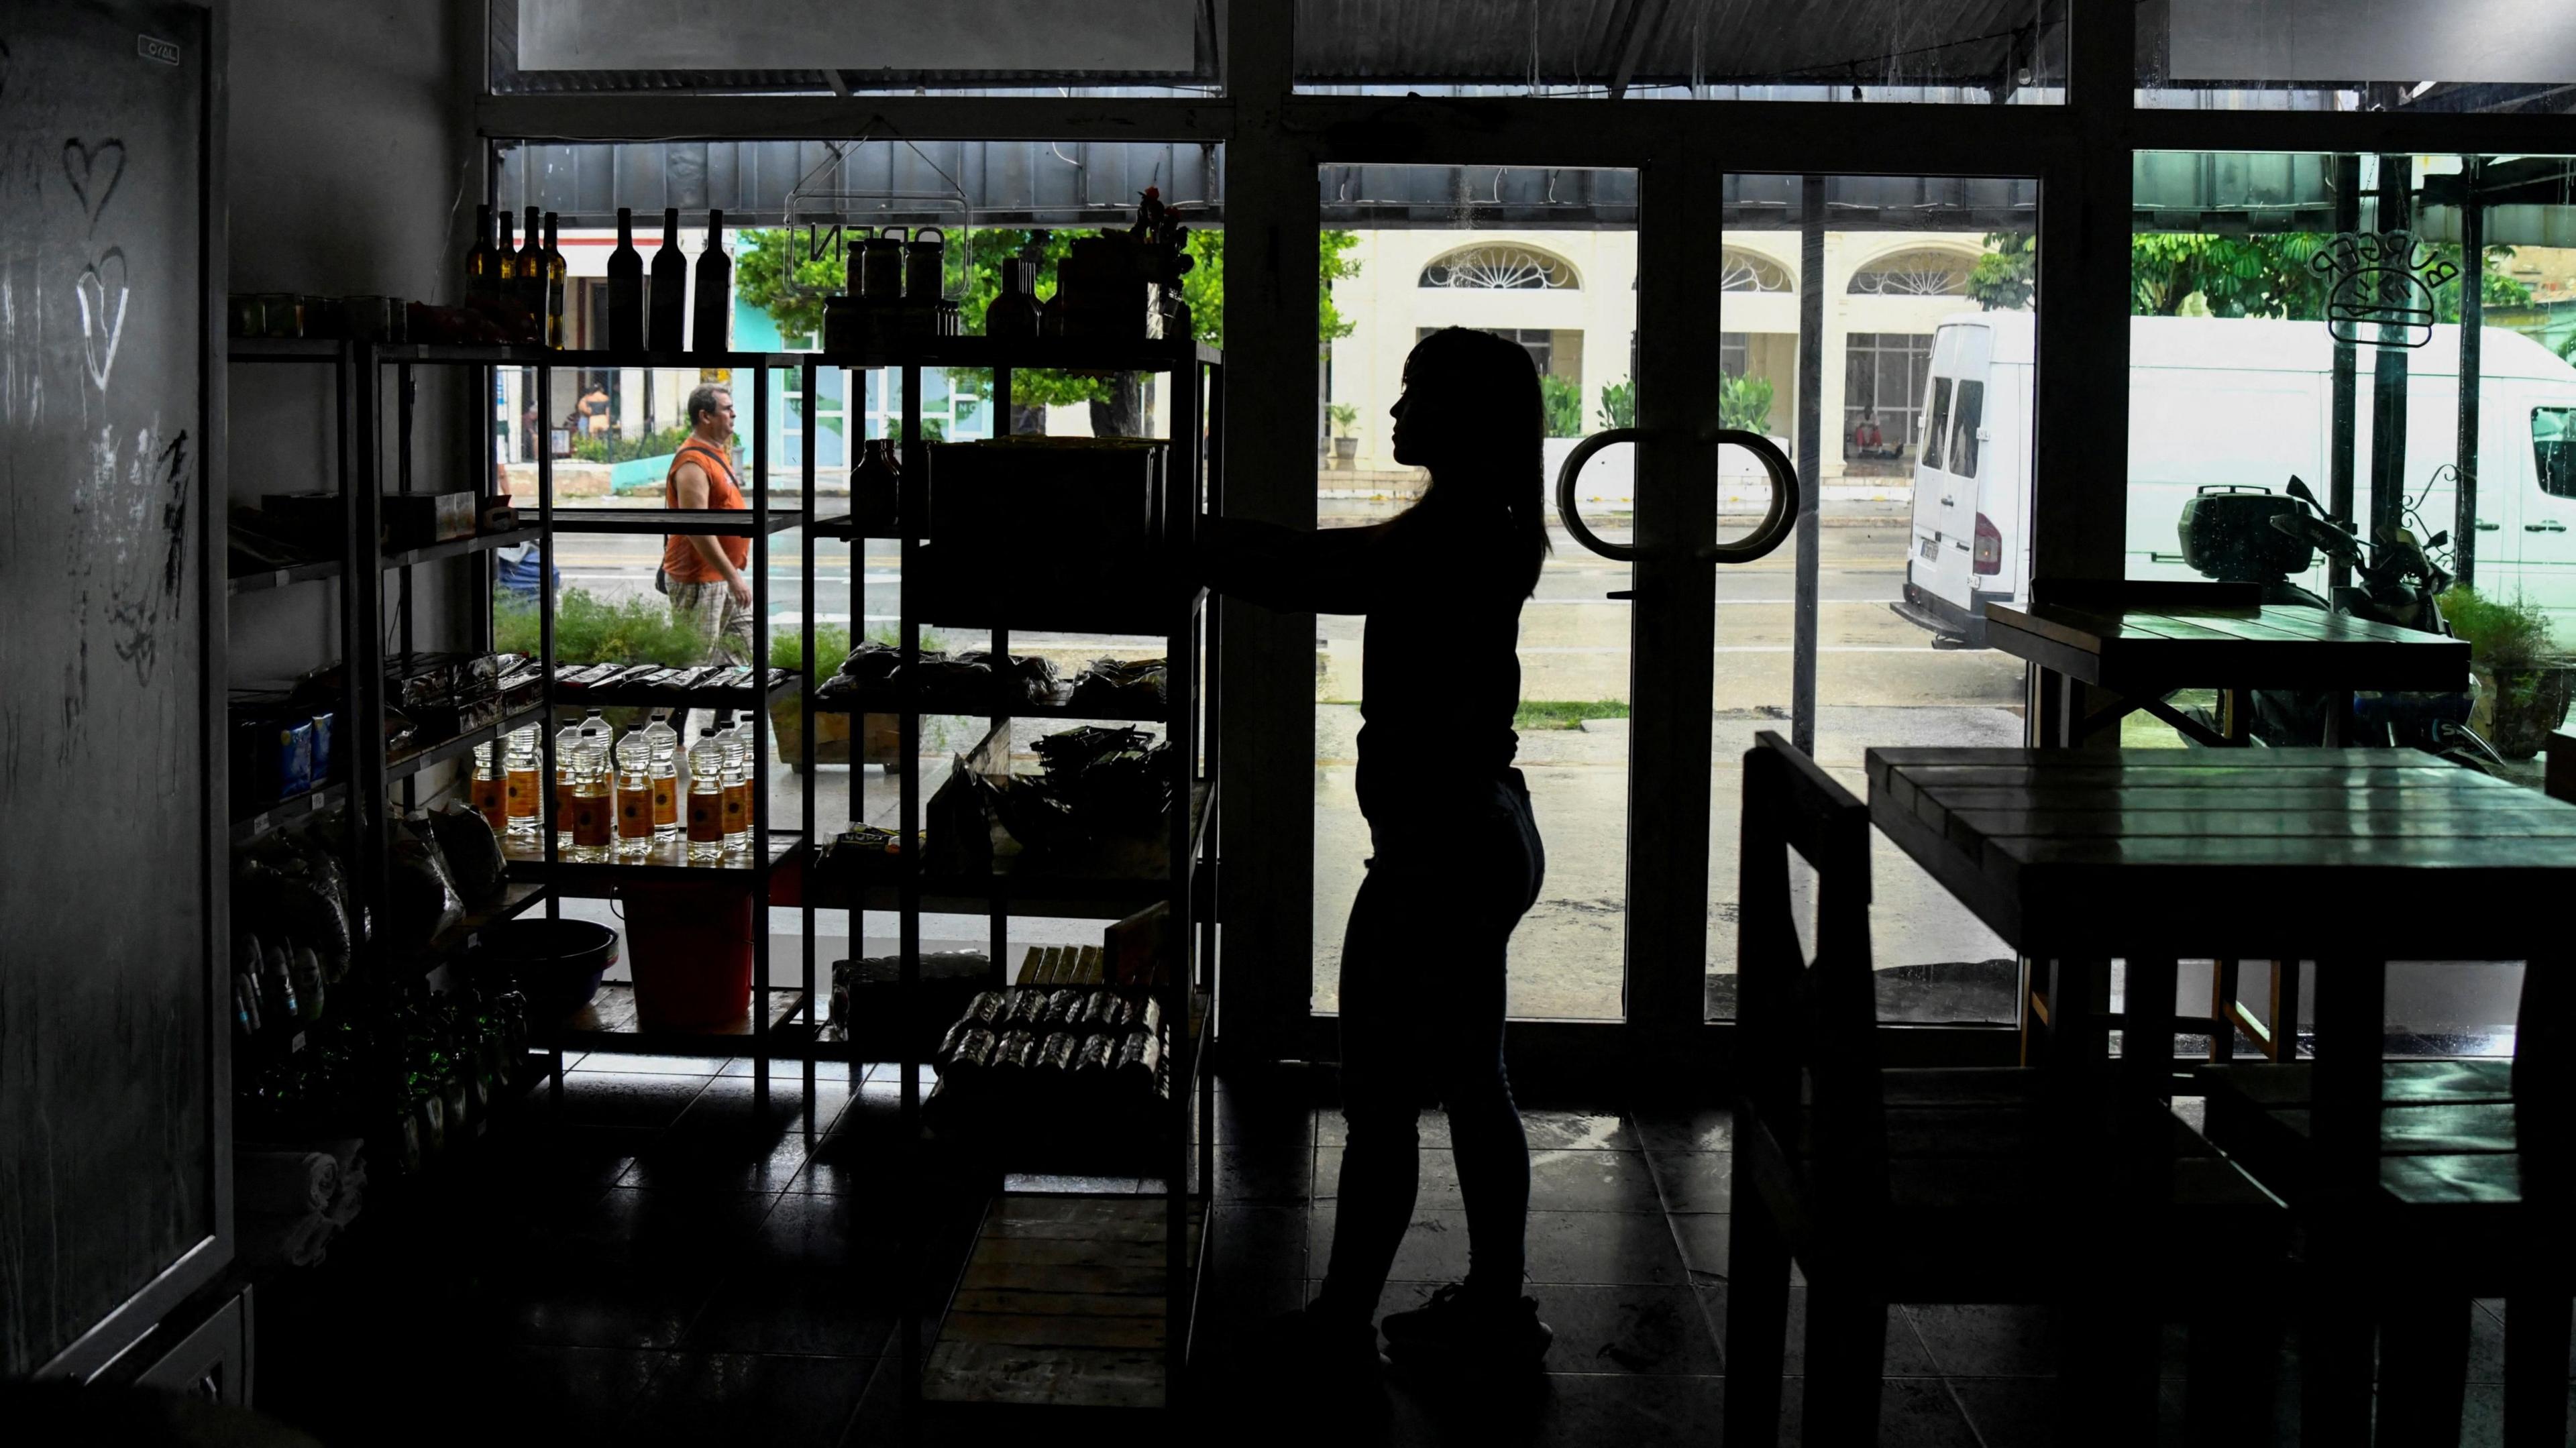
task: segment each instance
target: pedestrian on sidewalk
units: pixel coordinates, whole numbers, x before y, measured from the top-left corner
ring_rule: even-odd
[[[1477,1368],[1536,1367],[1553,1338],[1521,1290],[1531,1164],[1503,1058],[1507,940],[1540,891],[1546,862],[1511,728],[1519,701],[1518,621],[1549,548],[1542,509],[1544,412],[1537,372],[1524,348],[1483,331],[1447,327],[1413,349],[1392,414],[1394,459],[1428,469],[1432,483],[1414,507],[1384,524],[1304,532],[1223,518],[1207,520],[1196,571],[1220,592],[1286,611],[1366,614],[1356,788],[1374,850],[1347,925],[1340,980],[1341,1075],[1347,1131],[1329,1267],[1315,1301],[1273,1325],[1273,1350],[1372,1384],[1380,1359],[1373,1319],[1418,1194],[1418,1113],[1434,1103],[1446,1109],[1468,1222],[1469,1272],[1419,1310],[1390,1315],[1382,1325],[1390,1353],[1409,1361]]]

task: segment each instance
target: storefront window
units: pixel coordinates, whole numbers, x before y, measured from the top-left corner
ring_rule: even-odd
[[[2473,676],[2458,694],[2339,699],[2260,690],[2249,701],[2254,738],[2271,745],[2320,744],[2324,708],[2345,710],[2347,741],[2416,749],[2538,789],[2544,762],[2534,751],[2559,719],[2531,717],[2564,701],[2499,661],[2576,642],[2576,366],[2576,162],[2547,157],[2314,155],[2267,156],[2154,153],[2139,156],[2140,218],[2133,235],[2126,572],[2130,578],[2259,582],[2269,607],[2331,609],[2415,628],[2455,632],[2473,645]],[[2515,1021],[2519,964],[2394,965],[2387,1007],[2392,1051],[2492,1052]],[[2271,511],[2307,511],[2290,493],[2295,478],[2353,535],[2366,562],[2385,565],[2398,530],[2421,546],[2428,567],[2392,590],[2267,526]],[[2174,728],[2137,713],[2122,722],[2126,747],[2184,747]],[[2215,719],[2216,695],[2185,689],[2169,701],[2187,714]],[[2206,1000],[2206,969],[2187,964],[2184,1001]],[[2285,11],[2281,4],[2252,4],[2248,20]],[[2241,987],[2248,1000],[2263,996],[2259,973]]]

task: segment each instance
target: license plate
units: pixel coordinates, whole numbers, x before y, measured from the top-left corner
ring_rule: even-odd
[[[1937,561],[1938,551],[1937,537],[1928,536],[1921,540],[1919,550],[1921,558],[1926,561]]]

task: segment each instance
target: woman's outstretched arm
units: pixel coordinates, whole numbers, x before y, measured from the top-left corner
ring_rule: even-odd
[[[1310,531],[1239,519],[1202,518],[1194,568],[1199,579],[1222,594],[1284,611],[1347,614],[1367,614],[1381,595],[1384,571],[1381,555],[1390,524]]]

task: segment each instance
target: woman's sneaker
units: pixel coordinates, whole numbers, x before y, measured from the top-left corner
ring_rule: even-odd
[[[1424,1308],[1388,1315],[1380,1326],[1395,1361],[1458,1367],[1534,1368],[1543,1360],[1553,1343],[1553,1331],[1538,1318],[1534,1298],[1471,1292],[1463,1283],[1441,1287]]]

